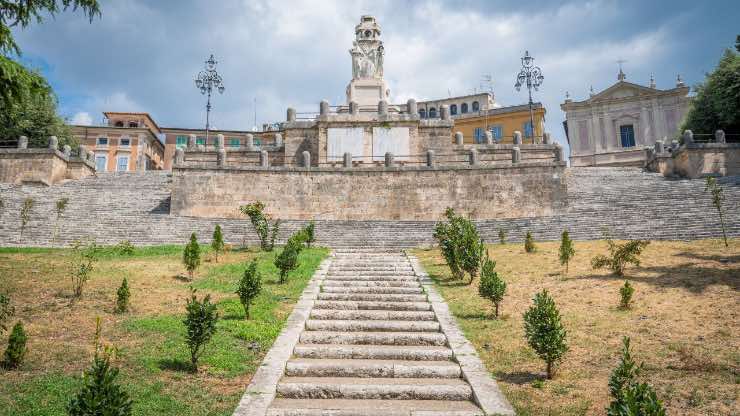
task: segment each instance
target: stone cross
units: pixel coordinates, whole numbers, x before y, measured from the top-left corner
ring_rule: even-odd
[[[714,134],[715,140],[718,143],[726,143],[725,133],[724,131],[720,129],[721,130],[716,130]]]
[[[448,120],[450,119],[450,115],[449,106],[447,105],[441,105],[440,108],[440,119],[444,120]]]
[[[434,165],[434,151],[432,150],[428,150],[426,153],[426,165],[429,167],[433,167]]]
[[[260,166],[264,168],[270,167],[269,166],[269,156],[267,151],[263,149],[260,153]]]
[[[385,155],[385,167],[392,167],[394,163],[394,158],[393,153],[389,152],[386,152]]]
[[[478,165],[479,163],[479,157],[477,149],[473,148],[471,149],[470,150],[469,157],[469,161],[470,165]]]
[[[311,156],[310,152],[306,150],[302,152],[302,164],[304,168],[310,169],[311,165]]]
[[[407,100],[407,111],[410,116],[415,117],[413,116],[418,116],[418,110],[417,103],[415,99],[412,98]]]
[[[464,137],[462,132],[459,131],[455,133],[455,141],[456,145],[463,145],[464,141]]]
[[[28,137],[24,136],[20,136],[18,142],[18,149],[27,149],[28,147]]]
[[[292,122],[296,121],[296,110],[293,108],[288,108],[287,111],[287,120],[288,122]]]
[[[513,143],[515,145],[521,145],[522,143],[522,135],[520,131],[516,131],[514,132]]]
[[[184,163],[185,152],[183,148],[177,148],[175,154],[175,163],[176,165],[180,165]]]
[[[521,160],[521,152],[519,147],[517,146],[516,146],[512,148],[512,163],[514,163],[515,164],[520,162]]]
[[[49,143],[48,147],[49,149],[58,150],[58,138],[55,136],[50,136],[49,139]]]
[[[69,145],[64,145],[62,149],[63,149],[62,151],[65,157],[68,158],[71,156],[71,146]]]
[[[352,168],[352,157],[351,153],[347,152],[345,152],[343,156],[343,163],[345,168]]]

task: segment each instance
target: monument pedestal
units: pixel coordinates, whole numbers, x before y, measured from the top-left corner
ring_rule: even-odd
[[[370,106],[377,107],[380,100],[388,100],[389,94],[389,90],[387,84],[384,79],[371,78],[367,79],[353,79],[347,87],[347,102],[355,102],[360,106]]]

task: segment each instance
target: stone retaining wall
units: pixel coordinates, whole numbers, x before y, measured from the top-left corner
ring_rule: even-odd
[[[46,185],[55,184],[65,179],[79,179],[94,174],[95,170],[93,162],[67,155],[55,149],[35,149],[20,148],[18,149],[0,149],[0,182],[16,184],[27,183],[40,183]]]

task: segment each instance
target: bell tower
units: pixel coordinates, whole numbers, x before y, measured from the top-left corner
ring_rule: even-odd
[[[374,16],[364,15],[355,29],[355,40],[352,47],[349,51],[352,61],[352,79],[347,88],[347,104],[353,101],[362,106],[377,106],[379,101],[389,99],[390,92],[383,78],[384,48],[381,39],[381,29]]]

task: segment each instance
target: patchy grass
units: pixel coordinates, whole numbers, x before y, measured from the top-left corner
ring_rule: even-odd
[[[80,385],[80,376],[92,359],[95,318],[99,316],[103,324],[103,341],[118,348],[116,361],[121,370],[120,381],[134,399],[134,415],[231,415],[250,378],[279,333],[293,306],[316,268],[329,251],[320,248],[304,250],[300,256],[301,267],[290,275],[289,283],[277,285],[277,269],[271,264],[275,254],[247,250],[226,252],[216,264],[207,250],[193,282],[183,280],[182,246],[169,245],[137,248],[131,256],[121,256],[111,247],[104,247],[82,299],[71,303],[72,284],[69,275],[71,252],[66,249],[0,249],[0,291],[9,292],[16,309],[15,319],[22,320],[29,336],[29,351],[25,363],[16,371],[0,370],[0,415],[64,415],[67,402]],[[197,374],[190,372],[189,353],[184,342],[184,312],[190,284],[202,295],[208,293],[217,304],[221,318],[216,335],[206,348]],[[234,291],[247,263],[257,257],[263,278],[263,291],[252,306],[250,320],[245,320],[243,310]],[[114,314],[115,292],[124,277],[128,279],[131,292],[131,311],[125,314]],[[0,349],[6,348],[3,339]]]
[[[626,276],[636,289],[631,310],[619,309],[619,288],[625,281],[602,270],[593,271],[589,262],[594,255],[608,253],[605,241],[575,242],[576,255],[570,264],[570,273],[565,277],[558,261],[559,242],[538,243],[538,252],[531,254],[524,253],[523,244],[489,245],[490,255],[497,263],[497,270],[508,283],[507,294],[501,307],[502,319],[493,320],[493,304],[477,296],[478,279],[471,286],[453,279],[438,250],[414,250],[436,283],[461,327],[520,415],[602,415],[609,402],[608,379],[618,360],[622,336],[631,336],[635,359],[646,362],[645,377],[656,389],[671,415],[740,415],[738,400],[740,392],[740,310],[738,304],[740,285],[740,240],[734,238],[727,249],[719,240],[683,242],[652,242],[641,256],[641,267],[627,267]],[[535,293],[544,288],[550,291],[563,316],[570,348],[554,380],[544,381],[544,364],[527,345],[524,336],[522,315],[530,306]]]

